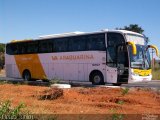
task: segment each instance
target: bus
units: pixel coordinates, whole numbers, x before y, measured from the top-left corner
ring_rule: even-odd
[[[44,80],[52,80],[57,79],[67,81],[71,81],[90,82],[95,85],[102,85],[106,83],[111,83],[115,85],[119,85],[123,83],[131,83],[145,81],[149,81],[152,79],[151,68],[151,60],[149,52],[149,48],[155,49],[157,55],[158,57],[158,50],[156,46],[151,45],[147,45],[147,40],[145,36],[141,34],[134,32],[123,30],[102,30],[104,31],[86,33],[84,32],[75,32],[59,34],[47,35],[41,36],[36,39],[24,40],[14,40],[6,44],[5,64],[6,74],[7,77],[19,78],[23,78],[25,80],[35,80],[39,79]]]

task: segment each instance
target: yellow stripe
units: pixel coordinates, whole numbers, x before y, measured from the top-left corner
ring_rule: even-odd
[[[19,71],[22,77],[22,75],[24,70],[26,70],[26,69],[30,71],[32,79],[33,78],[38,79],[42,79],[46,78],[46,75],[43,69],[43,67],[38,56],[38,54],[28,54],[26,55],[16,55],[14,56],[15,58],[16,63],[18,67]]]
[[[133,69],[133,71],[134,73],[139,75],[142,76],[146,76],[151,75],[151,69],[147,70],[145,70]]]

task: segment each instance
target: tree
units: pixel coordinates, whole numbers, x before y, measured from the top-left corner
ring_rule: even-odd
[[[0,43],[0,52],[3,52],[4,54],[5,49],[5,45]]]
[[[143,27],[141,27],[137,24],[131,24],[128,26],[124,26],[124,28],[117,28],[115,29],[123,30],[127,30],[135,32],[142,34],[144,33],[144,30],[141,28]],[[150,38],[146,37],[148,43],[149,40],[149,39]]]
[[[135,32],[142,34],[143,34],[144,30],[139,26],[137,25],[139,24],[131,24],[128,26],[124,26],[124,28],[119,28],[117,29],[123,30],[127,30]]]
[[[5,60],[4,55],[5,49],[5,45],[0,43],[0,71],[4,66],[4,60],[5,62],[4,58]]]

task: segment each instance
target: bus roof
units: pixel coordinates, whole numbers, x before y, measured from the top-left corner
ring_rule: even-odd
[[[27,42],[26,41],[30,42],[28,41],[39,40],[47,39],[56,38],[60,38],[67,37],[78,36],[83,35],[96,34],[100,33],[113,32],[125,34],[133,34],[138,35],[143,37],[143,35],[138,33],[126,30],[111,30],[105,29],[100,31],[94,32],[79,32],[81,31],[72,32],[57,34],[53,34],[47,35],[39,36],[39,38],[33,39],[17,40],[13,40],[9,43]]]
[[[54,38],[68,37],[73,36],[85,35],[90,34],[102,33],[111,32],[116,32],[126,34],[133,34],[141,36],[143,36],[143,35],[138,33],[126,30],[111,30],[105,29],[100,31],[94,32],[79,32],[81,31],[71,32],[58,34],[54,34],[48,35],[39,36],[39,39]]]

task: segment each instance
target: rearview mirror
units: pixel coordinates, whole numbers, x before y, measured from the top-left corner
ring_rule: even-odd
[[[147,48],[148,51],[148,48],[152,48],[155,49],[157,58],[159,54],[158,48],[156,46],[152,45],[148,45]]]
[[[132,54],[135,55],[137,54],[137,50],[136,46],[134,42],[130,42],[130,41],[126,43],[129,45],[131,45],[132,49]]]

